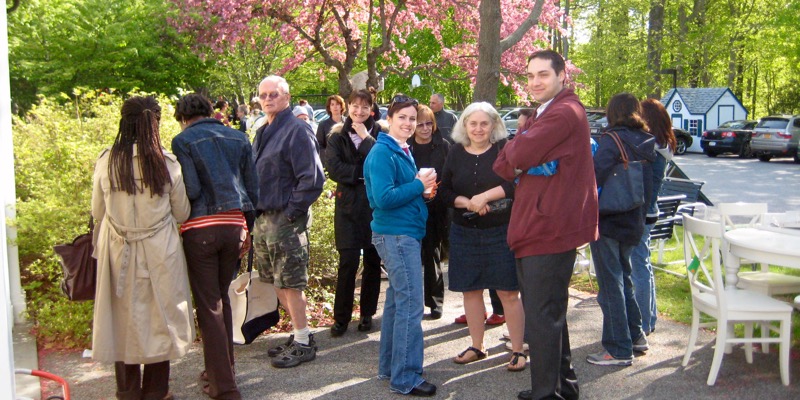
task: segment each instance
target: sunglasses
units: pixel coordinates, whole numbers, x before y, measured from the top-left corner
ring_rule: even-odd
[[[265,100],[268,98],[272,100],[275,100],[282,94],[276,91],[275,92],[267,93],[262,93],[258,96],[260,100]]]
[[[433,123],[432,121],[428,121],[430,122],[418,123],[417,126],[419,128],[431,128],[433,127]]]
[[[391,104],[400,104],[411,103],[412,106],[416,106],[419,104],[417,100],[405,95],[397,95],[392,98]]]

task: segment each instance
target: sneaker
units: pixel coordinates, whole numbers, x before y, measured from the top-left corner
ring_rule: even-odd
[[[295,341],[287,350],[271,359],[271,366],[278,368],[289,368],[294,367],[306,362],[314,360],[316,356],[317,347],[312,333],[309,336],[309,344],[305,345]]]
[[[510,340],[506,342],[505,346],[508,351],[512,351],[513,353],[513,348],[511,343]],[[529,346],[527,343],[523,343],[522,350],[525,353],[529,353]]]
[[[616,358],[611,355],[605,350],[601,351],[601,352],[588,355],[587,358],[587,362],[595,365],[610,366],[628,366],[632,365],[633,357],[623,358]]]
[[[645,335],[641,335],[639,339],[633,342],[633,346],[632,347],[634,352],[645,352],[649,350],[649,344]]]
[[[485,324],[488,325],[501,325],[505,323],[505,319],[504,315],[496,314],[493,313],[489,318],[485,320]]]
[[[281,345],[275,347],[268,350],[268,356],[271,358],[276,356],[282,353],[288,349],[293,345],[294,341],[294,334],[291,334],[288,339],[287,342]]]

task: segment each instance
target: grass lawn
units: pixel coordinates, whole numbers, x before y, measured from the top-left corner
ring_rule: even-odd
[[[677,321],[687,325],[691,325],[692,303],[688,279],[659,270],[655,270],[656,293],[659,317]],[[683,229],[679,225],[676,234],[680,239],[680,243],[674,238],[669,240],[666,244],[663,259],[666,265],[660,265],[660,267],[682,274],[686,274],[686,267],[683,254]],[[582,273],[573,276],[572,287],[579,290],[593,293],[597,293],[597,282],[593,276],[590,281],[588,273]],[[800,350],[800,313],[794,312],[792,322],[792,347]],[[800,270],[770,266],[770,271],[800,276]],[[792,304],[794,299],[793,295],[775,297]],[[737,335],[743,335],[743,325],[739,324],[735,326]],[[651,260],[655,266],[657,258],[657,251],[653,250]],[[760,336],[759,330],[756,326],[754,336]],[[741,270],[745,270],[750,267],[744,264]]]

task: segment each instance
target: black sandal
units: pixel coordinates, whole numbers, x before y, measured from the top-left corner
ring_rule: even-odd
[[[526,368],[527,362],[527,357],[524,353],[520,352],[513,352],[512,357],[507,367],[507,371],[516,372],[522,371]],[[523,360],[522,367],[518,366],[519,360],[521,357]]]
[[[466,364],[474,362],[480,360],[484,359],[488,356],[485,352],[471,346],[459,354],[454,360],[455,363],[460,364]],[[464,358],[468,352],[473,352],[476,356],[473,358],[468,359]]]

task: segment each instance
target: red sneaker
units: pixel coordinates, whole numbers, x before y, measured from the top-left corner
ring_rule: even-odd
[[[494,314],[494,313],[485,321],[486,325],[500,325],[505,323],[505,319],[504,315]]]

